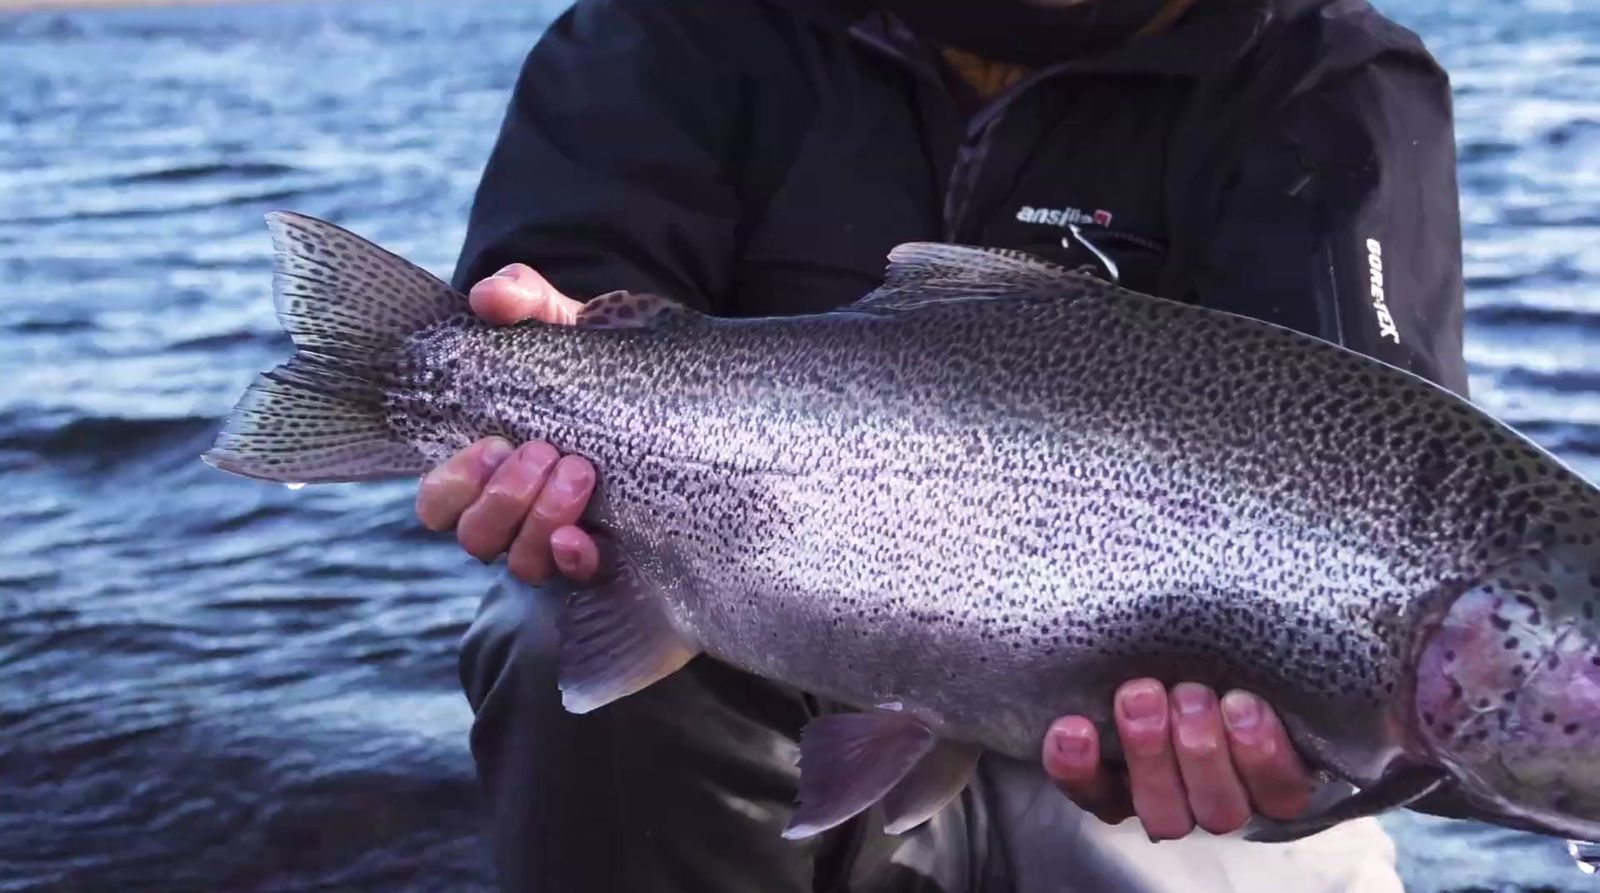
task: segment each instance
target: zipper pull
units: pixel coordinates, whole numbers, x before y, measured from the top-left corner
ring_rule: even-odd
[[[1105,269],[1111,283],[1118,284],[1120,280],[1120,271],[1116,263],[1105,253],[1084,236],[1080,226],[1075,223],[1068,223],[1067,227],[1071,235],[1063,237],[1061,241],[1062,247],[1070,252],[1073,246],[1070,240],[1074,238],[1102,264]]]

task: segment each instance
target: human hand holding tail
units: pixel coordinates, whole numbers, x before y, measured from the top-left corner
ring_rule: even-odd
[[[580,582],[595,576],[600,562],[594,540],[576,525],[594,489],[595,473],[589,461],[578,455],[561,456],[552,445],[538,440],[515,447],[496,436],[475,442],[424,475],[415,508],[424,525],[435,531],[454,530],[462,549],[485,563],[505,554],[511,574],[536,585],[558,573]],[[504,326],[532,318],[548,324],[573,324],[582,303],[563,294],[526,264],[513,264],[474,285],[468,297],[473,310],[486,321]]]

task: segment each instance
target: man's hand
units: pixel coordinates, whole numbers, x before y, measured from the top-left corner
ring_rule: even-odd
[[[1047,772],[1073,801],[1102,820],[1114,824],[1136,814],[1152,839],[1178,839],[1198,827],[1218,835],[1242,829],[1255,811],[1276,819],[1294,818],[1308,806],[1313,779],[1294,750],[1280,721],[1264,701],[1246,692],[1230,692],[1220,701],[1211,689],[1192,683],[1179,684],[1169,693],[1154,679],[1139,679],[1123,685],[1116,694],[1114,711],[1118,736],[1128,764],[1127,781],[1110,774],[1101,763],[1098,733],[1090,719],[1073,715],[1056,720],[1045,737],[1042,759]]]
[[[472,444],[429,472],[423,479],[415,508],[423,524],[436,532],[454,529],[462,548],[485,563],[505,554],[510,572],[528,583],[542,583],[556,572],[579,582],[595,575],[600,560],[594,541],[576,525],[593,491],[595,471],[587,460],[573,455],[563,457],[547,442],[530,442],[514,448],[501,438],[489,437]],[[560,293],[535,271],[523,264],[514,264],[475,285],[468,296],[474,312],[487,321],[501,326],[532,318],[550,324],[572,324],[582,303]]]

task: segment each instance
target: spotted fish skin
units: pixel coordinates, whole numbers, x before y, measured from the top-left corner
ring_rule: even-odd
[[[674,634],[712,657],[862,709],[893,702],[940,738],[1033,760],[1047,725],[1061,714],[1086,714],[1108,730],[1112,689],[1135,675],[1252,689],[1274,704],[1301,749],[1319,765],[1362,787],[1377,786],[1397,764],[1426,763],[1449,773],[1463,807],[1479,817],[1564,833],[1600,837],[1600,778],[1580,776],[1593,759],[1559,755],[1556,736],[1529,737],[1526,723],[1557,711],[1572,740],[1594,748],[1600,728],[1600,493],[1550,455],[1460,398],[1411,375],[1305,335],[1231,315],[1140,295],[1009,253],[914,245],[898,249],[884,288],[840,312],[793,318],[737,320],[703,317],[656,298],[617,297],[579,326],[486,326],[457,303],[338,375],[365,380],[381,406],[388,474],[419,472],[484,435],[545,441],[593,460],[601,480],[586,523],[612,541],[636,588],[661,603]],[[1522,688],[1500,646],[1461,637],[1486,617],[1527,631],[1523,672],[1556,654],[1567,675]],[[353,471],[252,466],[246,427],[239,426],[213,463],[268,479],[352,479]],[[1521,691],[1529,703],[1498,724],[1466,723],[1462,705]],[[1529,754],[1515,769],[1498,764],[1511,740]],[[1559,598],[1526,608],[1522,596],[1555,585]]]

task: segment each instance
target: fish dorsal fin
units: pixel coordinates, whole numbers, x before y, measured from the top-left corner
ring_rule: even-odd
[[[641,328],[686,321],[700,316],[697,312],[677,302],[654,294],[614,291],[592,298],[578,311],[577,324],[586,328],[618,329]]]
[[[294,212],[274,211],[265,216],[274,247],[274,300],[280,323],[300,348],[345,354],[370,352],[458,313],[470,312],[467,298],[422,268],[334,224]]]
[[[1095,280],[1023,251],[928,242],[903,243],[891,250],[883,285],[844,309],[867,311],[907,310],[939,302],[1054,297]]]

